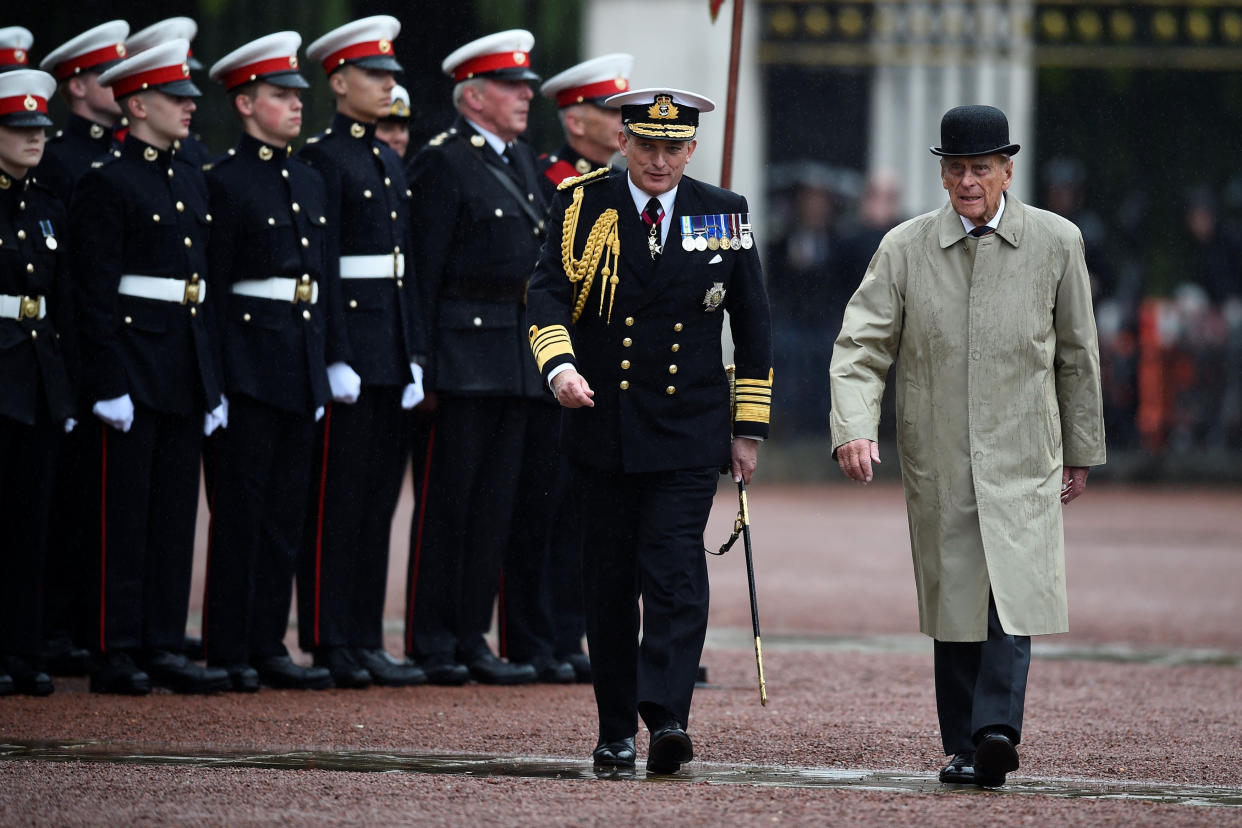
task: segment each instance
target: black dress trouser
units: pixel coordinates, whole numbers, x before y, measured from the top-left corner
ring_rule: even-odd
[[[639,714],[650,729],[664,724],[660,718],[671,714],[682,726],[688,726],[690,707],[708,622],[709,586],[703,536],[719,478],[718,468],[630,474],[575,465],[573,491],[578,495],[583,532],[584,603],[601,742],[634,736]],[[640,645],[640,596],[642,605]]]
[[[974,750],[976,738],[985,728],[1004,728],[1016,744],[1020,741],[1027,679],[1030,661],[1030,637],[1009,635],[1002,629],[993,598],[989,595],[988,640],[980,642],[956,642],[934,641],[934,667],[938,714],[945,755]]]
[[[215,478],[211,487],[212,517],[207,566],[207,585],[204,603],[204,647],[212,664],[234,664],[287,652],[283,644],[287,628],[297,558],[302,546],[312,457],[317,430],[311,414],[287,412],[240,394],[230,397],[229,426],[214,433],[207,450]]]
[[[41,411],[33,427],[0,415],[0,654],[37,658],[41,649],[42,594],[40,583],[42,577],[55,466],[56,428]],[[73,520],[65,515],[61,521]]]

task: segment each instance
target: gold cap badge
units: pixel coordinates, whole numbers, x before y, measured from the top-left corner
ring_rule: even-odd
[[[27,94],[24,99],[23,104],[24,109],[28,111],[34,111],[38,108],[38,104],[34,96]]]
[[[386,39],[381,39],[378,43],[378,47],[380,52],[384,54],[389,54],[392,50],[392,45],[390,41]]]
[[[678,108],[673,105],[671,96],[666,94],[656,95],[655,101],[652,106],[648,108],[648,116],[654,119],[676,119],[678,116]]]

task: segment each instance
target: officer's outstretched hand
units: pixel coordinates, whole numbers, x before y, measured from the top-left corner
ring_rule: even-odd
[[[877,443],[865,438],[859,438],[843,444],[836,449],[836,457],[841,468],[846,476],[865,485],[871,482],[873,478],[873,469],[872,465],[881,463]]]
[[[128,432],[132,426],[135,412],[133,402],[129,394],[125,394],[119,397],[95,402],[91,411],[101,420],[116,430],[123,432]]]
[[[734,482],[744,481],[748,485],[757,466],[757,453],[759,441],[745,437],[733,437],[731,447],[731,474]]]
[[[593,397],[594,393],[585,379],[575,369],[571,368],[556,375],[552,380],[552,389],[558,402],[563,406],[569,408],[594,407]]]

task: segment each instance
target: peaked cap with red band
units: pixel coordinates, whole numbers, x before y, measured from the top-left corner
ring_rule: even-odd
[[[27,29],[20,26],[0,27],[0,72],[17,68],[26,67],[29,63],[29,51],[33,43],[33,34]]]
[[[99,84],[111,87],[115,98],[119,99],[127,95],[149,90],[157,90],[170,95],[196,97],[202,94],[190,79],[190,69],[187,61],[189,45],[185,39],[177,38],[128,58],[100,75]]]
[[[530,53],[536,39],[529,31],[522,29],[513,29],[485,36],[460,47],[445,58],[442,64],[442,71],[453,78],[455,83],[479,77],[513,80],[524,80],[538,82],[541,78],[530,69]]]
[[[153,24],[130,36],[124,41],[128,54],[133,55],[176,38],[182,38],[192,43],[198,31],[198,24],[189,17],[180,16],[168,18]],[[203,68],[202,64],[194,58],[192,49],[189,49],[187,62],[192,70],[198,70]]]
[[[541,88],[541,94],[556,101],[559,108],[586,102],[601,106],[606,98],[630,90],[629,79],[635,59],[631,54],[615,53],[588,60],[563,71],[544,83]]]
[[[16,69],[0,73],[0,125],[8,127],[51,127],[52,122],[48,115],[48,99],[54,94],[57,84],[55,78],[43,71],[31,69]]]
[[[121,20],[114,20],[95,27],[75,37],[51,52],[40,62],[40,68],[54,75],[59,82],[86,71],[103,72],[115,65],[128,55],[124,42],[129,33],[129,24]]]
[[[401,24],[396,18],[388,15],[377,15],[350,22],[323,35],[308,46],[307,55],[309,60],[320,64],[328,75],[345,65],[350,64],[365,68],[396,72],[403,71],[403,67],[394,57],[394,41],[401,29]]]
[[[209,76],[212,80],[221,83],[228,92],[245,84],[260,81],[287,88],[303,89],[310,86],[298,70],[297,51],[301,44],[301,37],[297,32],[285,31],[267,35],[245,44],[219,60],[210,69]]]

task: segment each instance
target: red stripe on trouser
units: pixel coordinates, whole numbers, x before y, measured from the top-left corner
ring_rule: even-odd
[[[413,553],[414,559],[410,568],[410,578],[407,597],[406,641],[406,651],[410,652],[413,647],[413,619],[424,525],[430,472],[435,438],[436,427],[434,423],[429,429],[427,447],[425,455],[424,472],[418,496],[416,537]]]
[[[324,423],[323,456],[321,467],[321,475],[317,505],[315,551],[314,605],[313,628],[314,645],[319,646],[320,636],[321,578],[322,562],[324,506],[328,465],[330,427],[333,405],[330,403],[325,406]]]
[[[100,506],[101,510],[100,525],[100,551],[101,557],[100,570],[101,574],[100,593],[99,648],[101,652],[106,652],[106,573],[107,551],[107,522],[106,518],[107,510],[107,437],[108,425],[101,425],[102,436],[101,449],[101,493]]]

